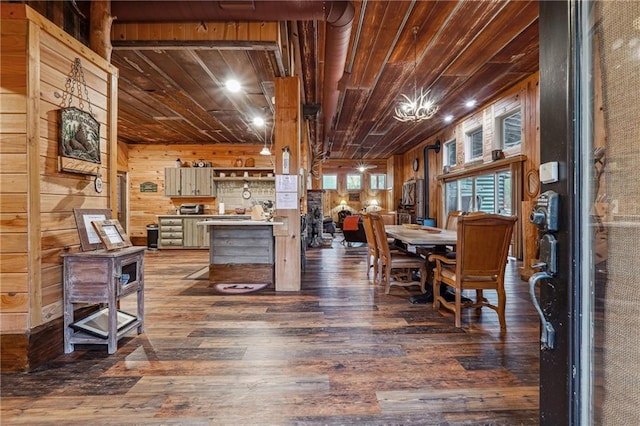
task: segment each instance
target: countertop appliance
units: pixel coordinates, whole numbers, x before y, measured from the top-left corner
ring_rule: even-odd
[[[204,205],[202,204],[188,203],[181,204],[181,205],[179,209],[179,213],[182,215],[204,214]]]

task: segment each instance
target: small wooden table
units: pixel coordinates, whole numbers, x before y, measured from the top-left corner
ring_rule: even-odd
[[[109,354],[116,353],[118,340],[136,327],[138,334],[144,332],[144,259],[145,247],[129,247],[111,251],[103,250],[63,254],[64,274],[64,341],[65,353],[73,353],[75,344],[100,344],[107,345]],[[89,332],[74,330],[74,303],[107,304],[106,324],[104,337],[97,336]],[[118,327],[118,314],[117,303],[123,297],[134,293],[137,297],[137,312],[133,320],[129,321],[124,326]],[[123,283],[122,274],[129,275],[128,281]]]

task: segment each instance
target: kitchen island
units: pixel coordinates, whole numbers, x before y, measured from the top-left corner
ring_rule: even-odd
[[[198,222],[197,225],[208,227],[209,231],[209,248],[210,252],[209,281],[213,284],[249,284],[266,283],[273,286],[275,273],[274,262],[275,258],[274,227],[284,223],[259,220],[207,220]]]
[[[163,249],[201,249],[209,247],[209,241],[208,228],[196,226],[198,222],[208,220],[235,220],[250,219],[251,215],[238,215],[232,214],[218,215],[208,214],[204,215],[200,214],[168,214],[166,215],[158,215],[158,223],[159,227],[158,236],[158,248]]]

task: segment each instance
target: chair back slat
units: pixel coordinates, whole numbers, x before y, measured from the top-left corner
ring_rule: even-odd
[[[516,217],[491,214],[484,214],[480,215],[459,216],[457,230],[456,265],[459,276],[498,276],[504,274],[512,232],[516,221]]]
[[[455,230],[457,229],[457,225],[458,217],[463,214],[463,212],[458,210],[453,210],[455,211],[450,211],[447,216],[446,224],[445,225],[445,229],[450,230]]]
[[[371,220],[373,226],[374,236],[379,257],[385,261],[391,258],[389,246],[387,240],[384,222],[382,218],[379,214],[375,213],[370,213]]]
[[[377,243],[376,244],[375,234],[372,221],[371,215],[372,214],[368,213],[363,215],[363,222],[368,248],[369,246],[370,253],[376,257],[378,256]]]

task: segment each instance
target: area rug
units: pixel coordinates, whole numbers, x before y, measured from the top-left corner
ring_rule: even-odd
[[[213,288],[214,291],[219,294],[243,294],[256,292],[269,287],[269,283],[248,283],[224,284],[219,283],[207,288]],[[188,280],[193,280],[208,281],[209,277],[209,267],[206,266],[188,275],[183,279]]]
[[[268,287],[270,285],[267,283],[229,284],[223,284],[219,283],[213,285],[213,288],[216,292],[224,294],[243,294],[255,292],[259,291]]]

